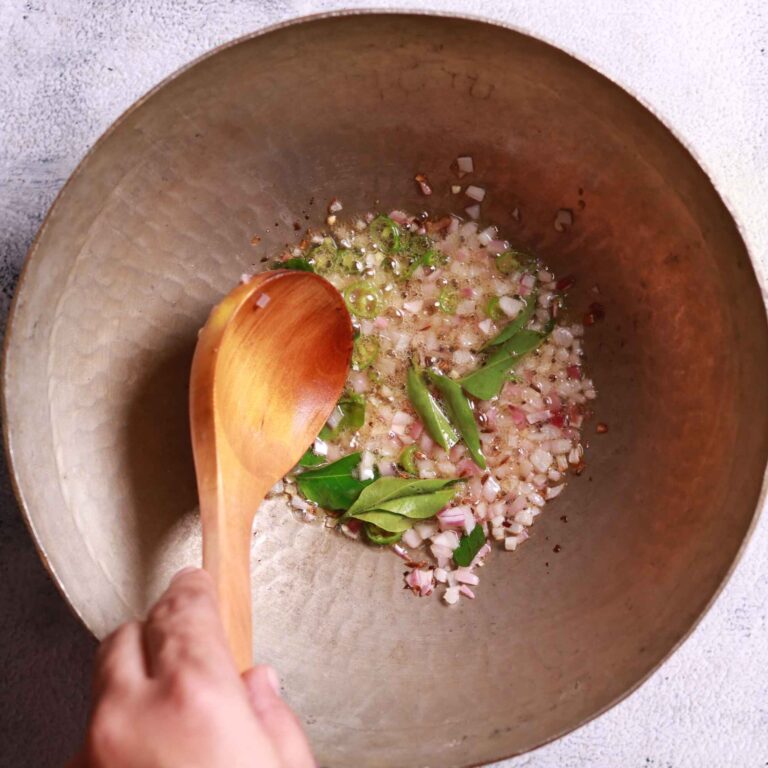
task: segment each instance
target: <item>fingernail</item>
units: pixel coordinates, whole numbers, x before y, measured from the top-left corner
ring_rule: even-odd
[[[278,674],[275,669],[271,667],[266,667],[265,673],[267,681],[274,692],[279,697],[281,693],[280,686],[280,680]]]

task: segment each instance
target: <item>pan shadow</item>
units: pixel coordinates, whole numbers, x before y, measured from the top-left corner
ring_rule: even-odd
[[[188,415],[188,390],[190,369],[197,339],[196,332],[175,341],[148,367],[142,363],[145,368],[128,408],[126,458],[129,476],[130,497],[130,511],[135,521],[140,556],[139,594],[145,606],[155,598],[156,573],[163,570],[161,559],[165,544],[172,530],[186,519],[195,516],[197,507],[197,494]]]

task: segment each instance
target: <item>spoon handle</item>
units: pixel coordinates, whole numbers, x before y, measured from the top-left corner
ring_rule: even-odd
[[[250,567],[251,522],[245,525],[244,521],[250,521],[252,516],[224,514],[220,509],[212,514],[203,512],[203,566],[213,578],[218,595],[223,625],[238,669],[241,673],[253,665],[252,637],[252,613]]]

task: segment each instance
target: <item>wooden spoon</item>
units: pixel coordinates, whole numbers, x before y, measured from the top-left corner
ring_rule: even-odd
[[[313,273],[281,270],[263,273],[234,289],[212,312],[200,333],[192,365],[190,388],[191,431],[203,529],[203,564],[216,582],[224,625],[238,666],[242,671],[252,664],[252,631],[249,558],[254,514],[270,488],[298,462],[329,416],[339,398],[347,376],[353,341],[351,321],[342,297],[331,284]]]

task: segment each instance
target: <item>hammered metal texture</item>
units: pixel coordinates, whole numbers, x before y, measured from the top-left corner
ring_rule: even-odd
[[[640,682],[690,630],[725,578],[751,525],[768,456],[768,400],[755,394],[768,371],[768,330],[754,271],[736,228],[704,173],[659,122],[620,89],[568,56],[518,33],[478,22],[402,15],[353,15],[291,25],[223,49],[179,74],[126,115],[85,160],[52,210],[29,260],[14,312],[5,373],[8,442],[21,500],[41,550],[71,604],[98,637],[145,609],[179,565],[200,561],[200,536],[187,422],[187,381],[196,335],[210,308],[241,275],[296,238],[293,222],[321,224],[329,198],[339,196],[347,214],[392,206],[441,212],[455,208],[449,166],[458,154],[474,156],[477,182],[489,189],[483,214],[516,243],[539,252],[559,273],[578,276],[569,307],[579,315],[598,294],[607,318],[589,330],[586,349],[599,392],[598,415],[610,432],[589,437],[587,469],[545,513],[520,552],[490,559],[477,600],[453,608],[403,592],[400,560],[294,520],[288,511],[272,503],[258,513],[253,543],[254,655],[280,669],[288,698],[306,723],[321,765],[348,768],[473,765],[532,748],[595,715]],[[575,225],[565,234],[552,228],[560,207],[574,209]],[[415,172],[427,173],[436,194],[423,199],[412,180]]]

